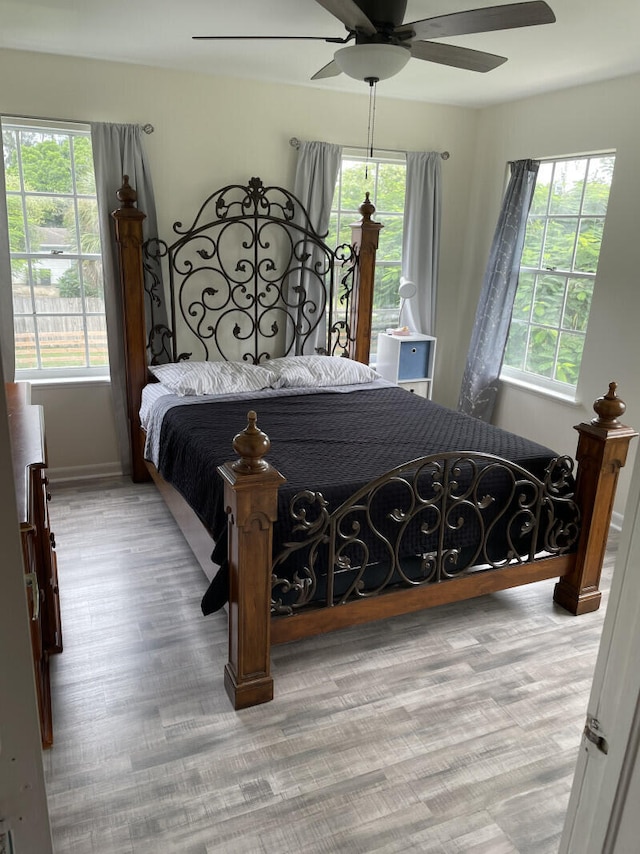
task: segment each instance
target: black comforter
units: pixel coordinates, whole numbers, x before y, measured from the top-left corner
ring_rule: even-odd
[[[290,499],[303,488],[317,490],[335,508],[358,488],[393,467],[422,456],[460,450],[490,453],[517,463],[542,480],[546,466],[556,454],[544,446],[410,394],[398,387],[340,393],[320,393],[237,401],[219,401],[172,408],[165,416],[162,427],[158,468],[163,477],[180,491],[217,541],[212,560],[223,565],[226,560],[226,518],[223,501],[223,483],[215,467],[235,456],[231,446],[232,436],[244,427],[248,410],[256,409],[259,426],[272,440],[268,461],[288,478],[279,493],[279,519],[286,519]],[[225,574],[215,578],[202,603],[205,614],[217,609],[227,599]],[[278,524],[274,531],[274,555],[290,533]]]

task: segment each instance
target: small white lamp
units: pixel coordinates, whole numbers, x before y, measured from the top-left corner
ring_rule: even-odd
[[[405,303],[416,295],[417,291],[417,287],[414,282],[409,280],[404,277],[401,277],[398,292],[401,299],[398,327],[402,328],[402,320]]]

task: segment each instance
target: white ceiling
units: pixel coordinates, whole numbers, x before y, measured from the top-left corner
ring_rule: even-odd
[[[0,0],[0,47],[142,64],[174,69],[318,87],[333,91],[361,92],[366,85],[344,76],[311,82],[310,77],[331,59],[338,45],[312,41],[271,41],[195,42],[190,36],[254,34],[345,36],[344,26],[313,0],[113,0]],[[452,43],[509,57],[508,62],[485,75],[412,59],[397,76],[378,84],[378,96],[478,107],[587,82],[607,79],[640,71],[640,0],[548,0],[557,17],[555,24],[447,39]],[[499,4],[502,0],[408,0],[406,22],[457,11]]]

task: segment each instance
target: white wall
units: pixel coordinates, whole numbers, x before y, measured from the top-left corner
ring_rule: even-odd
[[[439,337],[434,399],[455,407],[484,268],[500,204],[508,160],[616,149],[617,160],[579,391],[582,406],[570,406],[512,388],[504,389],[497,411],[498,423],[568,453],[575,452],[574,424],[591,418],[591,402],[606,391],[610,380],[616,380],[627,405],[627,422],[640,426],[640,387],[636,326],[640,313],[635,243],[640,204],[640,77],[636,75],[481,110],[386,100],[380,84],[376,120],[376,143],[382,148],[451,151],[451,159],[443,163],[444,190],[440,280],[436,333]],[[155,185],[160,229],[166,235],[174,220],[191,216],[205,196],[228,182],[243,182],[255,174],[269,183],[292,186],[296,152],[288,144],[289,138],[318,139],[350,145],[364,144],[369,96],[344,95],[302,88],[21,52],[0,51],[0,77],[13,82],[0,93],[0,112],[73,119],[152,123],[156,132],[145,139]],[[116,464],[117,456],[109,394],[99,385],[68,390],[33,388],[34,402],[43,402],[48,425],[50,466],[67,474],[75,466],[80,474],[95,466],[105,471]],[[624,473],[616,510],[622,510],[630,476]]]
[[[0,79],[12,82],[0,91],[1,113],[91,121],[153,123],[156,132],[145,139],[154,181],[160,232],[167,236],[174,221],[193,216],[206,195],[231,182],[245,182],[254,175],[274,185],[292,186],[296,154],[288,142],[290,138],[317,139],[353,146],[366,144],[368,89],[363,86],[362,96],[344,95],[310,89],[168,71],[144,67],[0,50]],[[376,119],[376,144],[382,148],[409,150],[450,150],[451,158],[443,164],[444,188],[440,312],[437,332],[447,329],[449,315],[455,316],[461,269],[461,225],[466,218],[478,113],[466,108],[385,100],[383,83],[378,88]],[[101,471],[116,463],[117,453],[109,397],[99,385],[33,390],[33,402],[44,403],[48,432],[49,460],[53,476],[76,466],[81,474],[94,464]],[[439,345],[439,364],[448,365],[458,347],[453,338]],[[454,396],[436,377],[436,395]]]
[[[529,436],[566,454],[575,452],[576,436],[573,425],[593,417],[592,402],[607,391],[610,380],[619,383],[618,394],[627,403],[626,423],[640,428],[640,277],[638,261],[638,228],[640,213],[640,74],[530,98],[483,110],[479,122],[474,180],[460,300],[460,341],[469,341],[474,315],[463,307],[477,304],[483,272],[499,209],[508,161],[528,157],[560,156],[616,150],[616,162],[578,391],[580,405],[570,405],[503,384],[495,419],[504,428]],[[637,440],[633,440],[631,456],[623,472],[615,510],[621,514],[626,498]],[[464,370],[465,346],[461,346],[450,383],[458,387]]]

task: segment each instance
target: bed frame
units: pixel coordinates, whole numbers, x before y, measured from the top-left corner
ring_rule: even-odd
[[[227,312],[226,329],[234,316],[234,342],[253,342],[240,357],[260,363],[265,340],[278,338],[281,356],[299,352],[300,341],[316,331],[319,314],[328,315],[326,336],[318,349],[368,362],[376,253],[381,225],[372,220],[374,209],[367,198],[359,210],[363,218],[352,227],[352,248],[344,247],[336,254],[313,229],[299,201],[285,190],[265,186],[255,177],[246,186],[230,185],[207,198],[190,227],[174,224],[178,239],[170,246],[155,240],[143,245],[141,224],[146,215],[136,207],[136,195],[126,176],[117,194],[121,206],[113,213],[120,261],[126,358],[126,381],[134,481],[153,479],[209,578],[212,539],[183,499],[143,457],[144,437],[138,417],[143,386],[149,381],[148,364],[162,357],[176,361],[189,355],[178,351],[175,335],[176,304],[183,306],[183,321],[195,318],[196,336],[206,351],[199,358],[224,358],[226,353],[209,349],[217,340],[208,311],[221,289],[206,286],[196,298],[184,295],[197,272],[191,260],[179,260],[187,243],[200,240],[198,252],[209,278],[219,275],[220,237],[231,224],[248,229],[244,249],[270,247],[266,229],[283,226],[290,260],[286,277],[276,280],[271,276],[278,264],[268,263],[266,272],[257,252],[251,265],[240,260],[222,285],[224,299],[215,306],[215,318]],[[404,587],[287,616],[272,614],[272,540],[278,490],[286,478],[264,459],[270,444],[250,411],[246,428],[234,437],[233,446],[239,457],[217,469],[224,481],[228,526],[229,594],[229,654],[224,673],[225,688],[236,710],[268,701],[273,698],[273,679],[270,672],[270,645],[485,594],[557,576],[553,600],[575,616],[598,609],[602,597],[598,588],[619,471],[625,463],[629,444],[636,432],[618,421],[625,409],[612,382],[607,393],[594,403],[595,418],[578,426],[576,486],[571,502],[577,511],[569,526],[574,532],[562,546],[550,545],[543,554],[520,557],[477,571],[450,577],[445,573],[433,583]],[[145,299],[157,304],[163,283],[157,271],[160,258],[168,259],[172,328],[152,322],[150,334],[145,324]],[[526,484],[539,496],[531,517],[540,517],[557,485],[529,477]],[[316,279],[320,270],[328,281],[326,303],[319,305],[303,281],[305,275]],[[418,461],[420,465],[448,466],[442,456]],[[274,319],[284,303],[290,302],[286,321]],[[299,277],[293,301],[290,275],[293,267]],[[345,271],[336,278],[333,271],[339,258]],[[405,474],[397,471],[383,476],[384,482]],[[207,236],[212,225],[219,229],[215,238]]]

